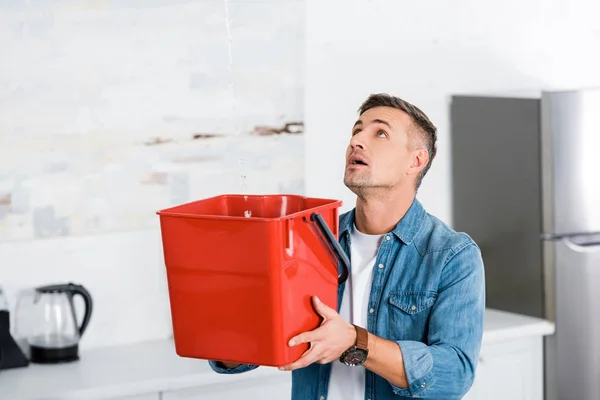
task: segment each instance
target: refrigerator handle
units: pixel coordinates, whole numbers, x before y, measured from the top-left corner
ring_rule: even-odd
[[[582,241],[584,240],[575,240],[571,237],[564,237],[562,240],[565,244],[568,247],[572,250],[579,253],[595,253],[600,252],[600,240],[596,239],[597,240]]]

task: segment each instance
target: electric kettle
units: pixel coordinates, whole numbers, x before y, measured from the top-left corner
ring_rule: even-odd
[[[82,286],[71,283],[38,287],[34,289],[24,291],[20,294],[16,308],[16,319],[15,336],[23,341],[29,350],[31,362],[48,364],[75,361],[79,359],[79,342],[89,323],[92,314],[93,304],[91,294]],[[81,296],[84,302],[85,309],[81,323],[78,325],[73,299],[77,295]]]

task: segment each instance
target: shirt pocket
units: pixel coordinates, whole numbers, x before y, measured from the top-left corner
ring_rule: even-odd
[[[433,291],[405,291],[403,292],[392,292],[388,298],[389,324],[389,335],[391,340],[410,340],[425,341],[428,331],[428,325],[430,312],[438,294]]]

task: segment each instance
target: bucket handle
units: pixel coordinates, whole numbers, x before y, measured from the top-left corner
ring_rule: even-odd
[[[340,262],[342,263],[342,271],[338,278],[338,285],[345,283],[348,277],[349,270],[350,266],[350,262],[347,256],[339,243],[331,231],[321,215],[317,213],[312,213],[310,217],[312,221],[316,222],[317,225]]]

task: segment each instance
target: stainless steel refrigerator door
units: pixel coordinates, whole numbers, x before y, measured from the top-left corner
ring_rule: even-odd
[[[596,400],[600,399],[600,235],[590,235],[581,237],[565,238],[555,241],[554,246],[556,281],[556,331],[555,335],[557,378],[559,399]]]
[[[600,146],[600,88],[569,92],[545,92],[542,96],[541,118],[542,134],[542,184],[544,216],[542,230],[545,235],[555,235],[600,232],[600,157],[598,150]]]

